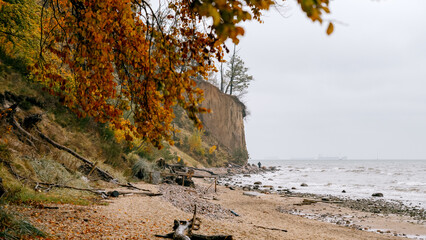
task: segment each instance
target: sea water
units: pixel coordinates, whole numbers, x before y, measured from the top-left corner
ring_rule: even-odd
[[[233,181],[243,182],[245,184],[252,184],[257,181],[261,181],[263,185],[272,185],[276,189],[286,189],[297,188],[290,191],[302,193],[327,194],[341,197],[358,198],[369,198],[374,193],[383,193],[384,199],[401,201],[406,204],[426,208],[426,160],[260,160],[262,166],[275,166],[279,168],[279,171],[252,175],[251,177],[240,175],[234,177]],[[248,162],[252,164],[257,164],[259,160],[252,160]],[[308,187],[302,187],[301,183],[306,183]]]

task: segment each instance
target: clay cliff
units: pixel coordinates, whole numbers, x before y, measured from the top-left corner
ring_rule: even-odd
[[[204,81],[198,82],[198,87],[204,90],[205,95],[205,99],[201,105],[212,110],[211,114],[202,114],[200,117],[204,125],[204,129],[208,135],[216,140],[219,148],[221,148],[230,154],[233,162],[242,163],[247,162],[248,156],[246,145],[244,127],[244,118],[246,114],[246,106],[234,96],[232,96],[222,93],[216,86]]]

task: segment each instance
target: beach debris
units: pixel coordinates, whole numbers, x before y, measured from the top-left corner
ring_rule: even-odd
[[[232,218],[236,217],[229,211],[231,210],[224,208],[219,204],[210,202],[214,195],[214,190],[210,188],[210,190],[206,191],[207,187],[201,185],[197,185],[192,191],[184,191],[189,188],[187,188],[177,185],[161,184],[159,190],[163,195],[162,198],[183,211],[188,212],[192,212],[195,204],[198,207],[197,214],[201,215],[205,217],[216,219]]]
[[[299,186],[303,187],[307,187],[309,186],[305,183],[303,183]]]
[[[373,192],[372,197],[383,197],[384,196],[383,193],[374,193]]]
[[[276,228],[272,228],[256,225],[254,225],[255,227],[264,229],[269,230],[273,230],[285,232],[289,232],[287,230],[283,229]]]
[[[4,163],[8,169],[10,173],[16,177],[19,181],[32,184],[34,185],[34,190],[41,192],[41,191],[48,192],[54,188],[60,188],[71,189],[81,191],[85,191],[93,193],[99,195],[105,199],[109,197],[117,197],[120,195],[132,195],[134,194],[142,196],[150,196],[150,197],[163,195],[160,193],[153,193],[148,190],[138,188],[129,183],[127,185],[123,184],[121,186],[125,187],[140,190],[137,192],[126,192],[114,190],[108,192],[104,189],[86,188],[80,188],[62,184],[45,182],[35,181],[29,178],[19,175],[12,165],[8,162],[4,161],[0,161]]]
[[[180,185],[188,187],[193,187],[191,188],[195,187],[195,183],[193,181],[190,177],[182,176],[181,177],[177,177],[175,180],[178,185]]]
[[[233,239],[232,235],[210,235],[212,236],[205,235],[195,234],[191,231],[196,231],[200,229],[201,223],[200,218],[196,217],[197,210],[197,206],[195,204],[194,209],[194,213],[192,218],[190,221],[180,220],[174,220],[173,229],[174,231],[165,235],[154,235],[157,237],[167,238],[177,240],[231,240]]]
[[[300,203],[297,203],[293,205],[300,206],[305,205],[309,205],[319,202],[318,200],[308,199],[302,199],[304,200]]]
[[[258,192],[250,191],[248,192],[243,192],[243,195],[255,197],[265,195],[263,194]]]
[[[230,210],[231,213],[236,216],[241,216],[235,212],[236,211]]]

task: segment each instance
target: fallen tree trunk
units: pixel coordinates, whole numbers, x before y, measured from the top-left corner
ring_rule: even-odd
[[[184,168],[200,171],[203,171],[215,176],[218,175],[212,171],[205,169],[198,168],[192,167],[187,167],[177,164],[166,164],[166,167],[175,168],[179,168],[177,169]]]
[[[117,192],[121,195],[133,195],[133,194],[137,195],[152,196],[160,196],[164,195],[162,193],[158,193],[144,192]]]
[[[131,189],[134,189],[144,191],[150,192],[150,190],[144,189],[137,187],[129,182],[126,183],[128,184],[118,184],[119,186],[124,187]]]
[[[17,173],[9,162],[5,161],[2,159],[0,159],[0,162],[3,162],[9,170],[9,172],[15,176],[19,181],[24,180],[31,183],[35,184],[34,190],[42,189],[49,190],[52,188],[64,188],[82,191],[85,191],[100,195],[104,198],[106,198],[110,196],[114,196],[111,194],[114,192],[117,194],[113,197],[118,197],[118,195],[128,195],[132,194],[152,197],[155,196],[160,196],[163,194],[159,193],[146,192],[150,190],[143,190],[144,192],[126,192],[114,191],[106,192],[106,190],[102,189],[96,189],[82,188],[74,187],[66,185],[54,183],[40,182],[32,180],[26,177],[22,176]]]
[[[115,179],[112,175],[105,171],[95,166],[95,164],[68,148],[57,143],[49,138],[38,130],[36,130],[40,137],[58,149],[65,151],[69,153],[78,159],[82,161],[87,165],[96,170],[102,178],[106,181],[110,181]],[[14,109],[18,106],[17,105],[11,106],[12,110],[8,117],[11,124],[21,133],[26,136],[28,141],[31,145],[31,146],[35,148],[33,141],[38,142],[40,142],[40,140],[36,138],[31,134],[29,132],[22,128],[18,121],[14,118]]]
[[[53,183],[49,183],[41,182],[31,181],[36,184],[35,190],[36,189],[38,189],[40,184],[41,185],[47,186],[50,188],[56,187],[57,188],[64,188],[71,189],[75,190],[86,191],[101,195],[105,190],[98,189],[94,189],[82,188],[74,187],[66,185],[59,184]]]
[[[58,149],[65,151],[69,153],[86,164],[92,168],[94,168],[105,181],[110,181],[115,179],[112,175],[105,171],[95,166],[95,164],[78,154],[72,150],[64,146],[57,143],[49,138],[45,135],[39,131],[37,130],[38,133],[40,137]]]
[[[28,142],[32,145],[31,146],[35,148],[33,141],[39,142],[40,140],[31,135],[31,134],[21,127],[20,125],[17,121],[12,115],[10,118],[10,121],[13,127],[14,127],[20,132],[27,137]]]

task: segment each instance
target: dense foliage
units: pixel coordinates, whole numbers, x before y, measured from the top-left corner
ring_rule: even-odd
[[[198,127],[202,127],[196,113],[209,112],[198,105],[203,99],[203,91],[197,88],[194,79],[199,78],[207,78],[208,73],[215,70],[214,60],[222,61],[225,40],[229,39],[238,44],[238,38],[245,33],[240,22],[253,19],[260,21],[262,10],[267,10],[275,3],[271,0],[220,0],[194,1],[171,0],[155,12],[151,3],[145,1],[129,0],[0,0],[0,45],[3,51],[27,59],[34,79],[40,82],[52,94],[59,96],[62,102],[80,116],[89,116],[100,122],[108,122],[114,128],[121,131],[125,139],[141,138],[160,146],[163,139],[172,143],[171,137],[174,129],[171,124],[174,117],[173,106],[180,105],[188,114]],[[297,0],[303,11],[314,21],[322,22],[322,13],[328,13],[328,0]],[[331,22],[327,31],[331,34],[333,26]]]

